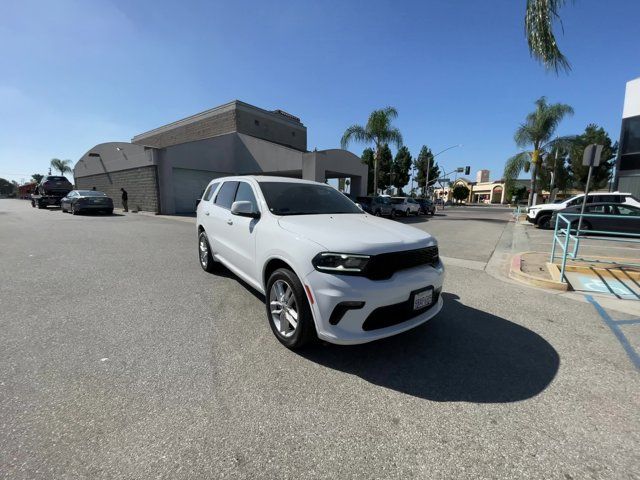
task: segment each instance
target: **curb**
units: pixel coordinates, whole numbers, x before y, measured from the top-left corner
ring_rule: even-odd
[[[568,284],[553,280],[549,280],[533,276],[522,271],[521,267],[522,263],[522,255],[526,253],[534,253],[532,252],[522,252],[513,256],[510,264],[509,277],[527,285],[562,291],[568,291]]]

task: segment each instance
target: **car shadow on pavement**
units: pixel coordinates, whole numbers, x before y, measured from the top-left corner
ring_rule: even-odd
[[[315,345],[299,353],[307,359],[330,368],[352,374],[374,384],[413,396],[435,401],[461,401],[479,403],[494,403],[513,402],[528,399],[542,392],[553,380],[559,368],[559,354],[545,339],[528,329],[492,314],[464,305],[455,294],[443,293],[445,304],[442,313],[426,324],[400,335],[372,343],[356,346]]]

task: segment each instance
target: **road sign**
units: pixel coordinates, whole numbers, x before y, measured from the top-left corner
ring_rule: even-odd
[[[603,148],[603,145],[594,144],[590,144],[585,148],[583,156],[583,166],[590,166],[595,167],[599,166],[602,152]]]
[[[461,173],[464,172],[465,168],[464,170],[464,167],[458,167],[456,170],[457,173]]]
[[[587,179],[585,187],[585,192],[582,203],[580,215],[578,221],[578,226],[576,234],[579,237],[588,196],[593,167],[597,167],[599,165],[603,147],[603,145],[593,144],[589,144],[585,149],[583,156],[583,165],[589,167]]]

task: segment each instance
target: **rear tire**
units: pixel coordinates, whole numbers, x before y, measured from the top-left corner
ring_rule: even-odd
[[[215,261],[212,256],[211,251],[206,232],[202,230],[199,235],[198,240],[198,251],[199,261],[201,268],[205,271],[209,273],[213,272],[215,268]]]
[[[297,276],[290,270],[286,268],[280,268],[273,272],[267,281],[265,301],[267,316],[271,329],[278,340],[286,347],[292,349],[300,349],[317,337],[311,309],[303,286]]]

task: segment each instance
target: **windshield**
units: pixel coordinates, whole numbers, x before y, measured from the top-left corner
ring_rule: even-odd
[[[400,204],[404,203],[404,199],[402,198],[392,198],[391,201],[391,203],[396,204]]]
[[[66,177],[60,176],[50,176],[46,177],[45,181],[61,181],[68,182],[68,180]]]
[[[387,197],[379,197],[378,199],[379,203],[386,205],[392,204],[389,198]]]
[[[88,190],[90,191],[84,190],[81,190],[77,191],[80,196],[89,197],[102,197],[106,196],[106,194],[102,192],[98,191],[94,191]]]
[[[266,182],[259,183],[269,209],[274,215],[304,215],[319,214],[364,213],[352,201],[332,187],[323,185],[288,182]]]

